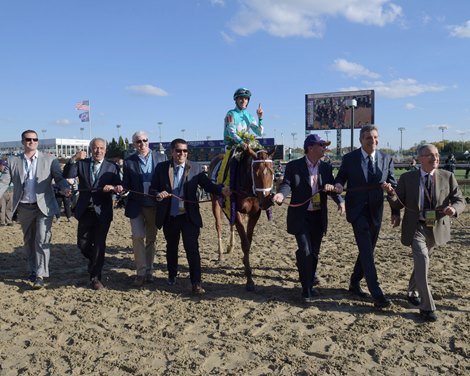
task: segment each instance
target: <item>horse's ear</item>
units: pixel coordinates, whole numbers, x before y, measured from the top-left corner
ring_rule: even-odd
[[[271,160],[273,156],[274,155],[277,148],[277,145],[274,145],[273,149],[269,151],[268,150],[268,155]]]

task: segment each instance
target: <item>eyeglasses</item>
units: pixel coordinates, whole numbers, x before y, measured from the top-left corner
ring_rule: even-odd
[[[175,149],[175,152],[179,154],[182,153],[188,153],[188,149]]]
[[[147,143],[148,141],[148,139],[139,139],[141,140],[136,140],[135,143],[140,144]]]
[[[38,140],[38,138],[24,138],[24,141],[29,142],[37,142]]]

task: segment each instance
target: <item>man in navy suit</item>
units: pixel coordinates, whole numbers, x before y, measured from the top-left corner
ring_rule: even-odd
[[[230,194],[230,189],[213,183],[202,170],[199,164],[190,162],[187,158],[188,154],[188,143],[182,139],[176,139],[171,142],[171,160],[157,164],[150,189],[150,193],[156,195],[157,199],[156,226],[159,230],[162,226],[167,245],[166,253],[169,285],[175,285],[178,268],[178,246],[181,235],[188,262],[193,294],[199,295],[205,292],[201,285],[201,269],[198,239],[200,233],[200,229],[203,225],[197,197],[197,189],[199,185],[206,191],[213,194],[226,196]]]
[[[394,168],[392,158],[384,153],[377,149],[379,139],[378,130],[374,125],[366,125],[360,129],[360,139],[361,147],[345,155],[335,180],[335,186],[338,193],[342,193],[344,185],[347,184],[347,190],[345,198],[346,204],[346,218],[352,225],[359,252],[350,281],[349,291],[361,298],[368,298],[368,294],[361,289],[360,282],[364,276],[376,307],[381,308],[389,307],[392,303],[384,294],[379,285],[377,273],[374,261],[374,251],[381,226],[383,213],[384,193],[388,186],[396,187],[397,183],[394,176]],[[395,225],[400,219],[398,210],[392,210],[392,224]]]
[[[106,152],[106,141],[101,138],[93,138],[90,143],[91,158],[86,158],[86,152],[82,150],[77,152],[65,165],[63,174],[67,179],[79,177],[79,196],[74,215],[78,221],[77,244],[84,256],[89,260],[88,271],[90,275],[91,289],[100,290],[104,288],[101,281],[106,247],[106,239],[113,216],[112,192],[121,193],[122,189],[118,166],[114,163],[104,159]]]
[[[323,140],[317,134],[311,134],[304,140],[304,149],[305,157],[289,162],[286,167],[283,180],[277,193],[272,200],[280,205],[288,194],[292,192],[291,205],[288,209],[287,218],[287,229],[288,233],[295,235],[298,246],[296,253],[297,266],[302,287],[302,298],[305,303],[311,303],[318,293],[313,287],[315,274],[317,267],[321,242],[324,234],[326,234],[328,222],[327,191],[336,203],[341,214],[344,213],[344,202],[340,195],[334,192],[332,168],[331,164],[322,161],[327,147],[331,142]]]
[[[145,282],[149,283],[153,281],[153,266],[155,254],[155,245],[157,234],[157,228],[155,223],[156,215],[156,202],[155,198],[148,195],[150,186],[155,169],[158,163],[167,160],[166,155],[155,152],[149,149],[149,142],[147,134],[141,130],[133,134],[132,140],[136,153],[131,155],[124,162],[123,177],[123,188],[130,191],[125,208],[125,216],[130,218],[133,248],[136,268],[136,276],[134,280],[134,286],[138,287],[142,286]]]

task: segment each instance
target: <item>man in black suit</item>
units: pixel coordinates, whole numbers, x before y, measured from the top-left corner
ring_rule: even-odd
[[[199,185],[209,193],[226,196],[230,194],[229,188],[214,184],[204,173],[199,164],[190,162],[187,158],[188,152],[188,146],[186,141],[182,139],[176,139],[171,142],[171,160],[157,164],[150,189],[150,193],[156,195],[157,199],[156,225],[159,230],[162,226],[167,245],[166,253],[168,273],[168,285],[175,285],[178,268],[178,246],[181,234],[188,262],[193,294],[201,295],[205,292],[201,285],[201,269],[198,239],[202,225],[202,218],[199,211],[199,206],[197,198],[197,189]]]
[[[96,290],[100,290],[104,288],[101,280],[106,248],[106,239],[113,216],[112,192],[121,193],[122,189],[118,166],[114,163],[104,159],[106,152],[106,140],[99,138],[93,138],[90,143],[91,158],[86,158],[86,152],[81,150],[74,155],[65,166],[63,174],[65,178],[79,178],[79,196],[74,215],[78,221],[77,244],[84,256],[89,259],[88,270],[90,275],[91,287]]]
[[[344,185],[347,184],[347,192],[345,197],[346,205],[346,218],[352,225],[359,253],[350,281],[349,291],[361,298],[368,298],[368,294],[361,289],[360,282],[364,276],[376,307],[381,308],[389,307],[392,303],[384,294],[379,285],[374,259],[374,252],[380,229],[383,215],[384,191],[388,185],[396,187],[397,183],[394,176],[394,168],[392,158],[384,153],[377,149],[379,137],[377,128],[373,125],[366,125],[360,129],[360,139],[361,147],[345,155],[335,180],[335,186],[338,193],[342,193]],[[392,209],[392,224],[399,222],[399,211]]]
[[[313,287],[315,274],[317,267],[321,242],[324,234],[326,234],[328,221],[327,196],[328,191],[336,203],[341,214],[344,213],[344,202],[340,195],[334,192],[332,165],[321,160],[325,156],[326,147],[331,143],[321,139],[317,134],[311,134],[304,140],[304,149],[305,157],[289,162],[286,167],[283,180],[277,193],[273,196],[273,201],[279,204],[292,192],[291,205],[288,209],[287,220],[287,229],[288,233],[295,235],[298,246],[296,253],[297,266],[302,287],[302,298],[305,303],[311,303],[318,293]]]
[[[149,149],[149,142],[147,134],[141,130],[133,134],[132,139],[136,153],[131,155],[124,162],[123,177],[123,186],[124,190],[130,190],[125,209],[125,216],[130,218],[133,248],[136,268],[136,276],[133,283],[135,287],[141,287],[145,282],[149,283],[153,281],[153,266],[155,254],[155,245],[157,234],[157,228],[155,223],[156,215],[156,202],[154,198],[148,195],[150,186],[155,169],[158,163],[167,160],[166,155],[155,152]]]

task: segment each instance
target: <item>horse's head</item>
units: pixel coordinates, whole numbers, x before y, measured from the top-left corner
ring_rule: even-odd
[[[254,151],[250,149],[249,153],[253,156],[252,165],[252,170],[253,192],[260,202],[261,208],[265,211],[272,203],[271,199],[274,179],[274,167],[272,159],[276,148],[269,152],[264,150]]]

